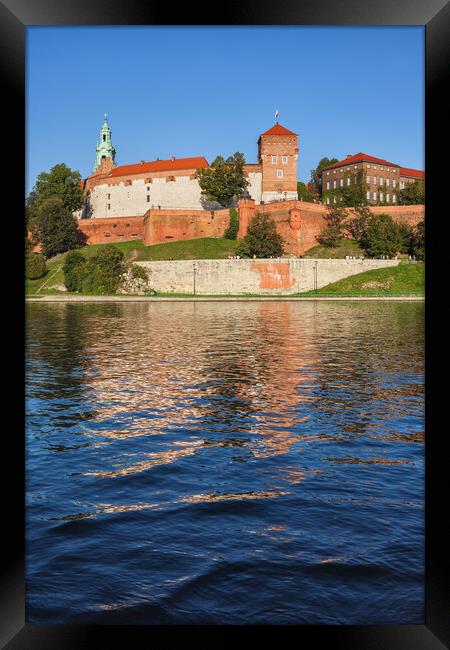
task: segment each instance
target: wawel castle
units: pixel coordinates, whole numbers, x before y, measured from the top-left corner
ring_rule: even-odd
[[[100,132],[100,139],[96,148],[96,159],[93,173],[83,182],[86,198],[85,207],[76,213],[77,218],[97,218],[143,216],[151,209],[178,210],[212,210],[220,206],[204,200],[196,175],[197,168],[208,168],[208,161],[202,156],[151,161],[142,160],[137,163],[117,166],[115,162],[116,151],[112,141],[112,134],[106,116]],[[258,137],[258,162],[246,164],[243,170],[249,181],[247,190],[256,205],[297,199],[297,164],[299,153],[298,134],[277,123]],[[361,171],[367,183],[367,198],[371,204],[386,201],[396,204],[398,191],[406,183],[417,178],[423,179],[424,175],[422,171],[403,168],[396,164],[358,152],[324,169],[322,178],[324,203],[335,201],[333,190],[356,182],[357,172]]]

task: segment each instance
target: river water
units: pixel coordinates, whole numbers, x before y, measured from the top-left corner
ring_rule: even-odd
[[[424,307],[422,303],[388,302],[228,302],[227,303],[29,304],[27,308],[26,408],[27,528],[27,619],[29,623],[232,624],[422,624],[424,620]]]

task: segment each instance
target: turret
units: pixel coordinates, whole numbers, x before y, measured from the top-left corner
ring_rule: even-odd
[[[113,165],[115,164],[115,154],[116,152],[111,140],[111,130],[107,122],[107,115],[105,112],[104,119],[104,123],[101,129],[100,134],[100,141],[96,147],[96,159],[94,168],[94,172],[99,168],[103,160],[110,159]]]

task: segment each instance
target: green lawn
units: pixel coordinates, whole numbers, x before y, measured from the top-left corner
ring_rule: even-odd
[[[333,248],[322,245],[317,245],[307,250],[302,256],[303,258],[324,259],[336,259],[345,258],[347,256],[354,256],[358,257],[365,256],[363,251],[355,241],[341,239],[337,246]]]
[[[424,262],[419,262],[412,264],[401,262],[397,267],[388,267],[357,274],[326,286],[316,291],[305,292],[298,295],[305,296],[412,296],[424,296]]]

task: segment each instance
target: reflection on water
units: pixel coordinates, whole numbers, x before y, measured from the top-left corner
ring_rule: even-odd
[[[30,304],[27,313],[27,587],[28,621],[38,623],[351,623],[423,623],[423,304],[411,303],[204,303]]]

